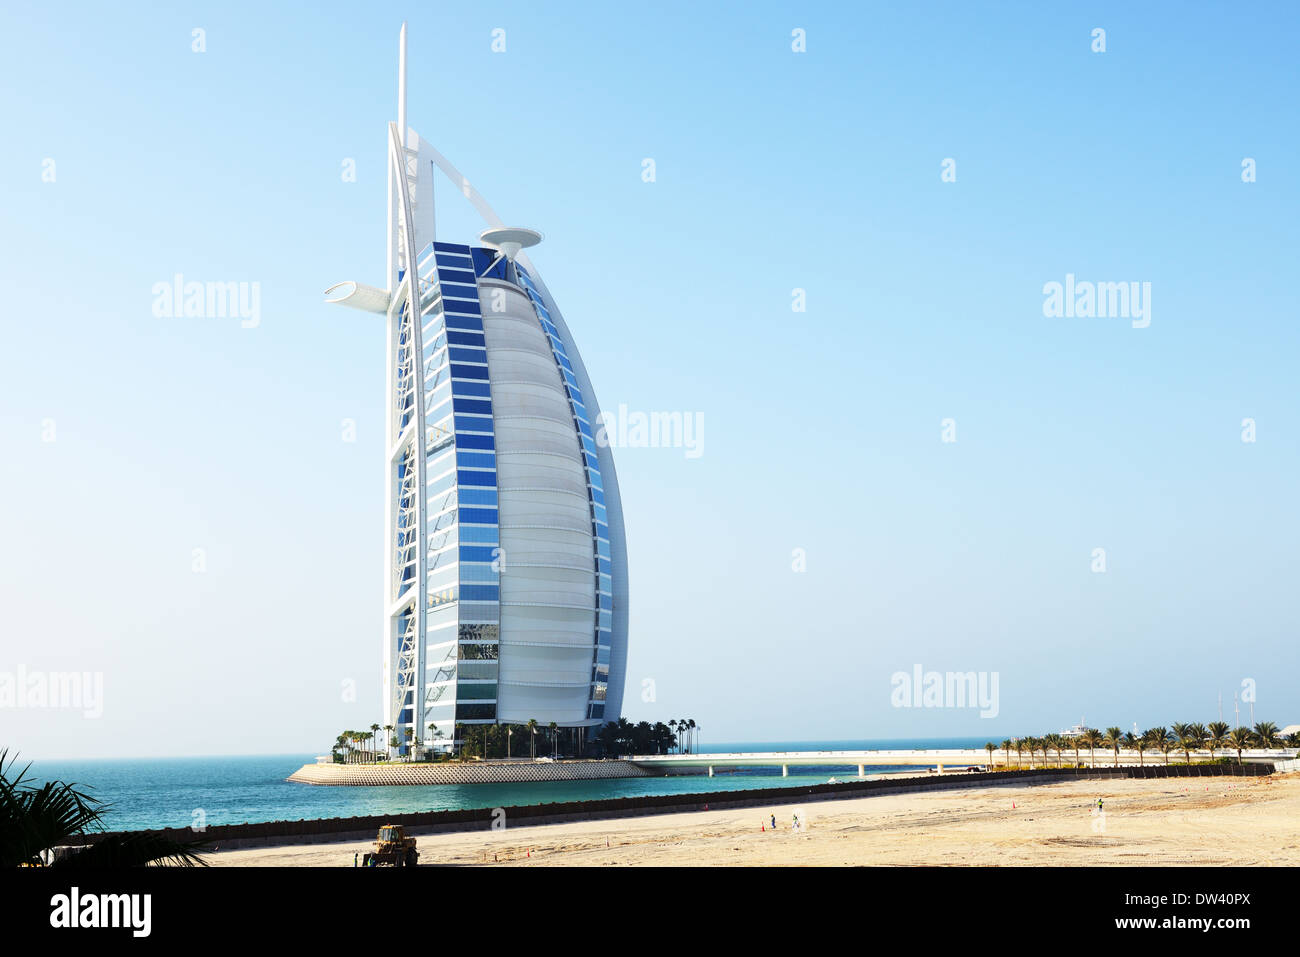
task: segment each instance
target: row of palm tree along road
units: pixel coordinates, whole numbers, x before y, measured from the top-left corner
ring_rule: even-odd
[[[1235,751],[1238,764],[1243,750],[1254,748],[1269,749],[1300,746],[1300,733],[1282,737],[1276,725],[1270,722],[1260,722],[1252,728],[1242,727],[1231,728],[1226,722],[1218,721],[1204,725],[1197,723],[1176,723],[1167,727],[1155,727],[1138,734],[1111,727],[1103,731],[1089,727],[1077,735],[1049,734],[1040,737],[1030,736],[1005,740],[999,744],[989,742],[984,746],[992,764],[994,751],[1004,751],[1006,765],[1010,766],[1011,753],[1016,752],[1016,766],[1020,767],[1027,753],[1030,767],[1035,767],[1035,757],[1041,755],[1043,768],[1050,766],[1051,756],[1055,752],[1057,766],[1064,766],[1064,754],[1072,751],[1077,766],[1082,751],[1088,751],[1090,765],[1095,766],[1097,749],[1111,752],[1116,767],[1122,751],[1136,752],[1142,765],[1147,751],[1161,752],[1167,765],[1170,753],[1181,754],[1188,765],[1193,751],[1208,750],[1213,761],[1218,751]]]
[[[601,727],[595,736],[606,756],[644,754],[690,753],[697,749],[699,726],[693,718],[671,719],[666,723],[642,721],[634,724],[622,717],[615,722],[610,722]]]

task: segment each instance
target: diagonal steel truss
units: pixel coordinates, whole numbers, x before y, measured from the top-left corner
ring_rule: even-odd
[[[393,259],[401,273],[392,307],[396,312],[397,326],[391,344],[391,433],[388,441],[393,442],[390,520],[391,602],[398,603],[390,622],[390,638],[396,653],[390,670],[390,713],[400,746],[405,744],[407,728],[413,731],[412,741],[419,743],[424,701],[418,690],[422,678],[423,588],[425,577],[421,546],[424,532],[424,460],[421,440],[424,419],[421,353],[421,336],[412,215],[412,190],[416,178],[415,153],[405,147],[396,124],[389,124],[389,152],[396,202]],[[403,711],[410,708],[410,719],[402,720]]]

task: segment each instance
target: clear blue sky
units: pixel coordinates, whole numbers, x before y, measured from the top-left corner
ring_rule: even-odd
[[[104,715],[0,709],[0,741],[32,757],[320,750],[341,730],[378,721],[383,533],[383,323],[322,302],[321,290],[342,278],[383,284],[385,123],[395,118],[396,30],[410,20],[410,123],[460,167],[507,221],[546,232],[533,258],[565,313],[603,406],[702,414],[703,456],[672,449],[617,450],[632,569],[628,718],[695,717],[709,741],[1044,733],[1085,718],[1102,726],[1214,720],[1216,695],[1257,682],[1257,719],[1300,722],[1298,619],[1297,181],[1300,14],[1294,4],[910,4],[666,4],[618,8],[600,4],[175,4],[145,12],[122,6],[12,4],[0,37],[3,347],[0,351],[0,669],[102,671]],[[1152,283],[1152,323],[1043,317],[1043,285],[1066,277]],[[998,672],[1001,713],[891,707],[890,675],[912,669]],[[260,282],[261,321],[155,318],[151,288],[179,273],[192,280]],[[442,237],[472,241],[480,227],[465,201],[448,187],[439,195]],[[791,52],[792,29],[807,30],[807,53]],[[957,421],[957,442],[940,442],[942,419]],[[191,572],[192,549],[206,549],[207,573]],[[956,159],[957,182],[940,182],[943,159]],[[640,701],[641,679],[654,678],[657,702]],[[1242,183],[1244,157],[1256,159],[1258,182]],[[506,53],[491,52],[492,29],[506,29]],[[356,419],[357,441],[340,441],[342,419]],[[1106,29],[1106,53],[1091,52],[1093,28]],[[793,288],[806,289],[807,312],[791,311]],[[1245,417],[1257,421],[1257,442],[1240,441]],[[193,28],[206,30],[206,53],[191,52]],[[1089,570],[1096,547],[1106,549],[1107,572]],[[793,549],[806,549],[807,572],[791,571]]]

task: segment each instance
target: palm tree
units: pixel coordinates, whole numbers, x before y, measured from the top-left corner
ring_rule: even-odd
[[[1164,726],[1158,726],[1148,730],[1147,735],[1151,746],[1163,752],[1165,756],[1165,763],[1168,764],[1169,739],[1169,732]]]
[[[1263,747],[1267,749],[1271,749],[1278,746],[1278,728],[1273,722],[1258,722],[1253,729],[1256,741]]]
[[[1070,740],[1070,746],[1071,746],[1075,756],[1075,764],[1077,767],[1080,763],[1079,756],[1080,744],[1081,744],[1079,735],[1071,735]]]
[[[531,755],[534,760],[536,759],[535,748],[535,738],[538,726],[537,719],[530,719],[525,725],[530,735],[530,745]]]
[[[1163,753],[1166,766],[1169,762],[1169,753],[1174,747],[1176,743],[1176,739],[1167,731],[1165,736],[1156,742],[1158,748]]]
[[[1204,739],[1204,729],[1194,724],[1185,724],[1187,725],[1173,726],[1177,747],[1184,751],[1186,764],[1191,765],[1190,750],[1198,750],[1202,747]]]
[[[371,736],[370,734],[371,741],[372,761],[377,760],[377,735],[381,728],[380,724],[374,723],[370,726]]]
[[[1237,751],[1238,764],[1241,764],[1241,754],[1242,750],[1251,746],[1254,737],[1253,733],[1249,728],[1243,727],[1236,727],[1230,732],[1225,739],[1226,745]]]
[[[985,749],[988,755],[990,769],[993,765],[993,756],[997,746],[991,742],[986,742]]]
[[[629,754],[635,753],[636,745],[636,727],[624,717],[620,717],[615,725],[616,732],[620,747]]]
[[[661,754],[668,753],[672,733],[665,723],[661,722],[656,722],[652,727],[650,738],[650,743],[653,748],[655,754]]]
[[[678,721],[675,719],[670,719],[667,723],[670,729],[676,737],[678,726]]]
[[[1126,732],[1123,737],[1123,744],[1124,748],[1131,751],[1136,749],[1141,737],[1133,732]]]
[[[1215,758],[1215,751],[1223,746],[1226,738],[1230,730],[1230,726],[1225,722],[1220,721],[1210,722],[1207,728],[1206,742],[1209,748],[1212,760]]]
[[[556,757],[556,734],[558,727],[557,722],[553,721],[549,723],[549,729],[552,739],[552,758]]]
[[[1123,742],[1123,731],[1118,727],[1113,726],[1107,728],[1103,739],[1103,744],[1108,747],[1112,748],[1114,753],[1114,766],[1118,768],[1119,762],[1120,747]]]
[[[56,868],[111,868],[141,866],[206,866],[200,855],[205,848],[203,842],[178,842],[155,832],[106,834],[51,862],[42,855],[51,849],[73,845],[103,830],[102,816],[109,806],[68,782],[50,780],[38,786],[26,777],[30,764],[15,772],[16,758],[9,760],[7,748],[0,751],[0,869],[47,863]]]
[[[386,733],[386,739],[387,743],[386,752],[387,757],[391,759],[392,748],[394,743],[392,733],[394,731],[394,727],[392,724],[383,726]]]
[[[1176,723],[1170,724],[1170,735],[1176,744],[1180,742],[1188,737],[1190,725],[1185,723]]]
[[[1017,754],[1017,768],[1021,768],[1022,764],[1021,763],[1022,754],[1025,746],[1025,742],[1023,738],[1018,738],[1014,740],[1014,748]]]
[[[1139,753],[1140,765],[1144,765],[1144,754],[1146,750],[1150,748],[1152,743],[1151,732],[1147,730],[1138,735],[1134,746]]]
[[[1090,766],[1095,768],[1095,751],[1096,747],[1104,744],[1103,738],[1101,732],[1097,729],[1093,728],[1089,728],[1084,730],[1081,736],[1081,741],[1082,745],[1089,748],[1090,752]]]
[[[1004,751],[1005,759],[1004,766],[1008,768],[1010,763],[1009,756],[1012,744],[1010,739],[1006,739],[1001,743],[1001,747]]]

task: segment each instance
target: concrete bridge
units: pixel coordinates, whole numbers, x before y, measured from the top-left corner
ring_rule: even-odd
[[[621,759],[649,771],[666,775],[714,774],[715,769],[782,767],[782,776],[788,776],[790,767],[857,767],[857,777],[865,777],[868,767],[891,766],[935,767],[939,773],[975,766],[1031,767],[1028,751],[1019,756],[1012,750],[1009,762],[1003,750],[995,751],[991,762],[986,749],[821,751],[639,755]],[[1148,751],[1140,757],[1137,751],[1121,751],[1117,762],[1122,766],[1145,764],[1164,765],[1164,755],[1157,751]],[[1243,761],[1282,760],[1296,755],[1294,749],[1249,749],[1242,752]],[[1080,749],[1079,762],[1090,766],[1109,767],[1117,763],[1114,751],[1098,748],[1093,761],[1086,749]],[[1057,767],[1058,759],[1054,750],[1046,760],[1040,750],[1033,757],[1032,767]],[[1207,750],[1192,750],[1192,761],[1208,761],[1211,757]],[[1169,763],[1184,763],[1184,753],[1170,750]],[[1060,759],[1069,765],[1075,762],[1074,751],[1067,749]],[[1214,757],[1235,756],[1237,752],[1219,749]]]

